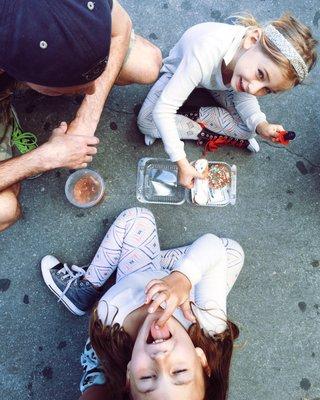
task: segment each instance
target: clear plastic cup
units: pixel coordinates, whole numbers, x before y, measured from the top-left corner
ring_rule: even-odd
[[[81,169],[71,174],[68,178],[65,185],[65,193],[67,198],[71,204],[80,208],[89,208],[95,205],[100,202],[104,194],[105,188],[105,184],[102,177],[95,171],[91,169]]]

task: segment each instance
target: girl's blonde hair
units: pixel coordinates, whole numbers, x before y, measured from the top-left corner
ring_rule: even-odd
[[[280,18],[270,22],[291,44],[299,54],[300,54],[307,66],[309,72],[314,66],[317,59],[316,46],[318,42],[312,35],[311,30],[306,26],[293,17],[290,13],[286,13]],[[236,15],[237,22],[242,25],[253,29],[256,28],[262,28],[262,33],[260,39],[261,50],[276,64],[281,68],[285,79],[291,82],[294,87],[300,83],[298,75],[290,62],[268,38],[264,33],[263,27],[251,14],[247,14],[243,15]]]

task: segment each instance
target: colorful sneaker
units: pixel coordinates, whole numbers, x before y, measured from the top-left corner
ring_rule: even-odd
[[[252,152],[258,152],[260,149],[259,145],[256,139],[252,138],[248,140],[244,139],[237,139],[232,137],[219,134],[215,133],[211,131],[204,127],[198,136],[197,144],[204,147],[205,152],[209,151],[212,152],[218,149],[219,147],[227,145],[233,146],[238,148],[247,149]]]
[[[73,314],[80,316],[84,315],[88,311],[89,311],[100,296],[99,292],[89,281],[81,279],[85,274],[85,270],[73,264],[70,269],[67,264],[63,264],[55,257],[51,255],[46,255],[41,261],[41,269],[43,278],[46,284],[49,288],[58,298],[58,302],[62,302]]]
[[[99,359],[98,358],[91,344],[90,339],[88,339],[85,346],[84,350],[81,356],[81,364],[83,368],[83,374],[80,383],[80,388],[81,394],[89,388],[89,387],[97,385],[104,385],[106,382],[105,375]]]

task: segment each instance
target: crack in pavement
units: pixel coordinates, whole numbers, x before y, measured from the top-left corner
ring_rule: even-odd
[[[320,168],[320,165],[314,163],[307,158],[303,155],[302,154],[296,153],[288,148],[284,146],[278,146],[270,143],[264,140],[261,141],[261,142],[271,147],[278,149],[284,150],[293,155],[297,157],[301,158],[311,165],[312,166],[316,168]]]

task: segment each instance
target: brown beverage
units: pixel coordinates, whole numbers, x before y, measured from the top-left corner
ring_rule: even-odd
[[[77,203],[83,205],[91,202],[95,200],[99,195],[101,191],[101,186],[98,180],[95,179],[91,174],[87,173],[80,178],[75,184],[73,189],[73,193],[74,199]]]

